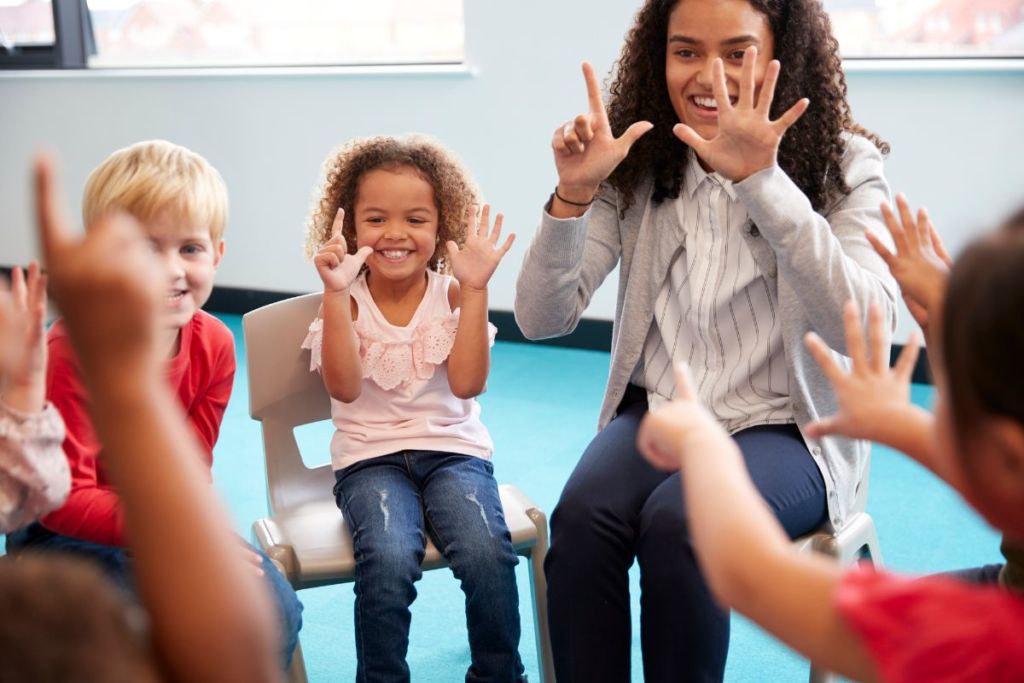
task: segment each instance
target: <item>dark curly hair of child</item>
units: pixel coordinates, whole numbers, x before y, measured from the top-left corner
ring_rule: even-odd
[[[829,17],[818,0],[748,0],[750,5],[766,17],[774,38],[774,57],[782,64],[771,109],[773,121],[803,97],[810,97],[810,107],[782,138],[777,162],[819,211],[850,191],[841,172],[841,160],[845,151],[844,131],[867,137],[886,155],[890,145],[854,122],[847,99],[847,91],[836,39],[832,35]],[[619,194],[623,211],[635,202],[634,193],[641,180],[653,173],[653,202],[678,197],[688,157],[687,146],[671,133],[678,119],[668,96],[665,72],[669,15],[681,0],[648,0],[638,12],[612,76],[607,110],[612,131],[618,137],[635,121],[648,120],[655,126],[633,146],[628,156],[611,175],[608,182]]]
[[[454,155],[428,137],[416,135],[404,137],[379,136],[352,140],[331,153],[325,161],[325,178],[321,193],[307,224],[306,253],[309,258],[331,237],[332,225],[339,207],[345,210],[343,232],[350,254],[357,251],[354,221],[355,207],[361,178],[371,170],[409,168],[417,172],[432,188],[439,219],[434,253],[428,264],[431,269],[442,273],[447,272],[445,245],[450,239],[461,246],[465,238],[467,212],[470,206],[479,203],[479,190],[470,175]]]

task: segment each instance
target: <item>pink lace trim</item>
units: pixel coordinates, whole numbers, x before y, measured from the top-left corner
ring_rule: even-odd
[[[453,346],[459,322],[460,312],[456,311],[447,316],[434,319],[420,325],[414,330],[412,341],[394,342],[381,338],[365,327],[360,318],[353,324],[360,341],[360,356],[362,363],[363,377],[371,379],[384,390],[390,390],[414,380],[427,380],[432,377],[437,366],[446,361]],[[317,317],[310,326],[302,348],[311,350],[310,371],[319,370],[322,362],[322,338],[323,320]],[[493,324],[488,323],[489,344],[493,346],[497,329]]]

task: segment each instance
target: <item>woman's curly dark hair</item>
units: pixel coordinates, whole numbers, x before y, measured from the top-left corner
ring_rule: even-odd
[[[398,138],[386,136],[355,139],[333,151],[324,163],[324,182],[307,225],[305,249],[307,257],[312,257],[331,236],[333,222],[339,207],[346,209],[342,232],[347,242],[349,254],[357,251],[354,216],[360,181],[365,174],[376,169],[412,168],[432,187],[439,218],[434,254],[427,265],[437,272],[448,272],[444,246],[449,239],[461,246],[465,239],[467,210],[479,200],[478,188],[469,174],[454,155],[430,138],[416,135]]]
[[[781,67],[770,116],[775,119],[804,96],[811,97],[811,106],[783,137],[778,154],[778,163],[820,212],[838,194],[850,193],[842,175],[840,163],[846,147],[841,134],[848,132],[866,136],[886,155],[890,145],[854,122],[847,100],[847,91],[836,39],[832,35],[829,17],[818,0],[748,0],[768,20],[774,39],[774,58],[780,60]],[[607,180],[619,194],[623,211],[635,202],[634,193],[642,178],[653,173],[655,202],[678,197],[687,160],[686,145],[671,132],[678,119],[668,96],[665,72],[669,16],[680,0],[648,0],[638,12],[613,74],[607,111],[612,130],[618,137],[635,121],[648,120],[655,128],[638,140],[627,157]]]

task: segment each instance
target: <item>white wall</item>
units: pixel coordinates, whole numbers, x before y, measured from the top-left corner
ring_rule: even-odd
[[[518,232],[518,242],[495,276],[491,306],[507,310],[512,306],[514,277],[542,204],[556,180],[548,144],[553,127],[586,106],[579,62],[586,59],[605,72],[616,57],[636,4],[587,0],[499,2],[467,1],[467,52],[472,74],[306,75],[226,75],[0,74],[0,264],[20,263],[34,256],[28,172],[33,151],[43,145],[55,148],[62,159],[66,204],[75,213],[87,173],[114,149],[141,139],[163,136],[205,154],[226,178],[232,202],[227,254],[217,279],[220,285],[305,292],[317,288],[318,279],[302,256],[303,226],[323,158],[332,147],[353,136],[421,131],[438,137],[459,154],[475,174],[489,201],[506,214],[506,224]],[[894,145],[887,169],[893,187],[905,191],[914,205],[926,204],[953,248],[1024,201],[1024,135],[1024,72],[849,72],[850,97],[856,117]],[[614,283],[608,282],[590,307],[588,317],[611,318],[614,311]]]

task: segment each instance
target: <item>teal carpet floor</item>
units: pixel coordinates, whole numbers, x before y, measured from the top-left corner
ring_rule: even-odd
[[[481,399],[484,420],[496,442],[495,471],[498,482],[514,483],[550,514],[563,485],[594,431],[610,358],[605,353],[499,342],[494,348],[488,391]],[[869,510],[876,522],[885,563],[891,569],[915,573],[928,573],[998,561],[998,536],[953,493],[916,463],[878,446],[873,452]],[[215,454],[214,482],[228,505],[239,533],[248,537],[251,521],[266,514],[264,465],[259,427],[247,414],[247,385],[240,316],[224,315],[238,342],[238,374]],[[462,680],[469,658],[461,593],[449,570],[425,572],[414,607],[408,659],[414,683],[452,683]],[[354,680],[355,661],[352,584],[303,590],[299,595],[305,607],[301,640],[310,683]],[[745,620],[734,615],[726,681],[742,682],[807,681],[808,664]],[[539,682],[527,566],[521,562],[517,572],[523,621],[521,652],[530,679]],[[327,462],[331,426],[328,422],[300,429],[299,440],[307,464]],[[641,681],[638,571],[634,565],[631,575],[633,614],[633,680]],[[914,401],[927,406],[933,400],[931,387],[914,387]]]

